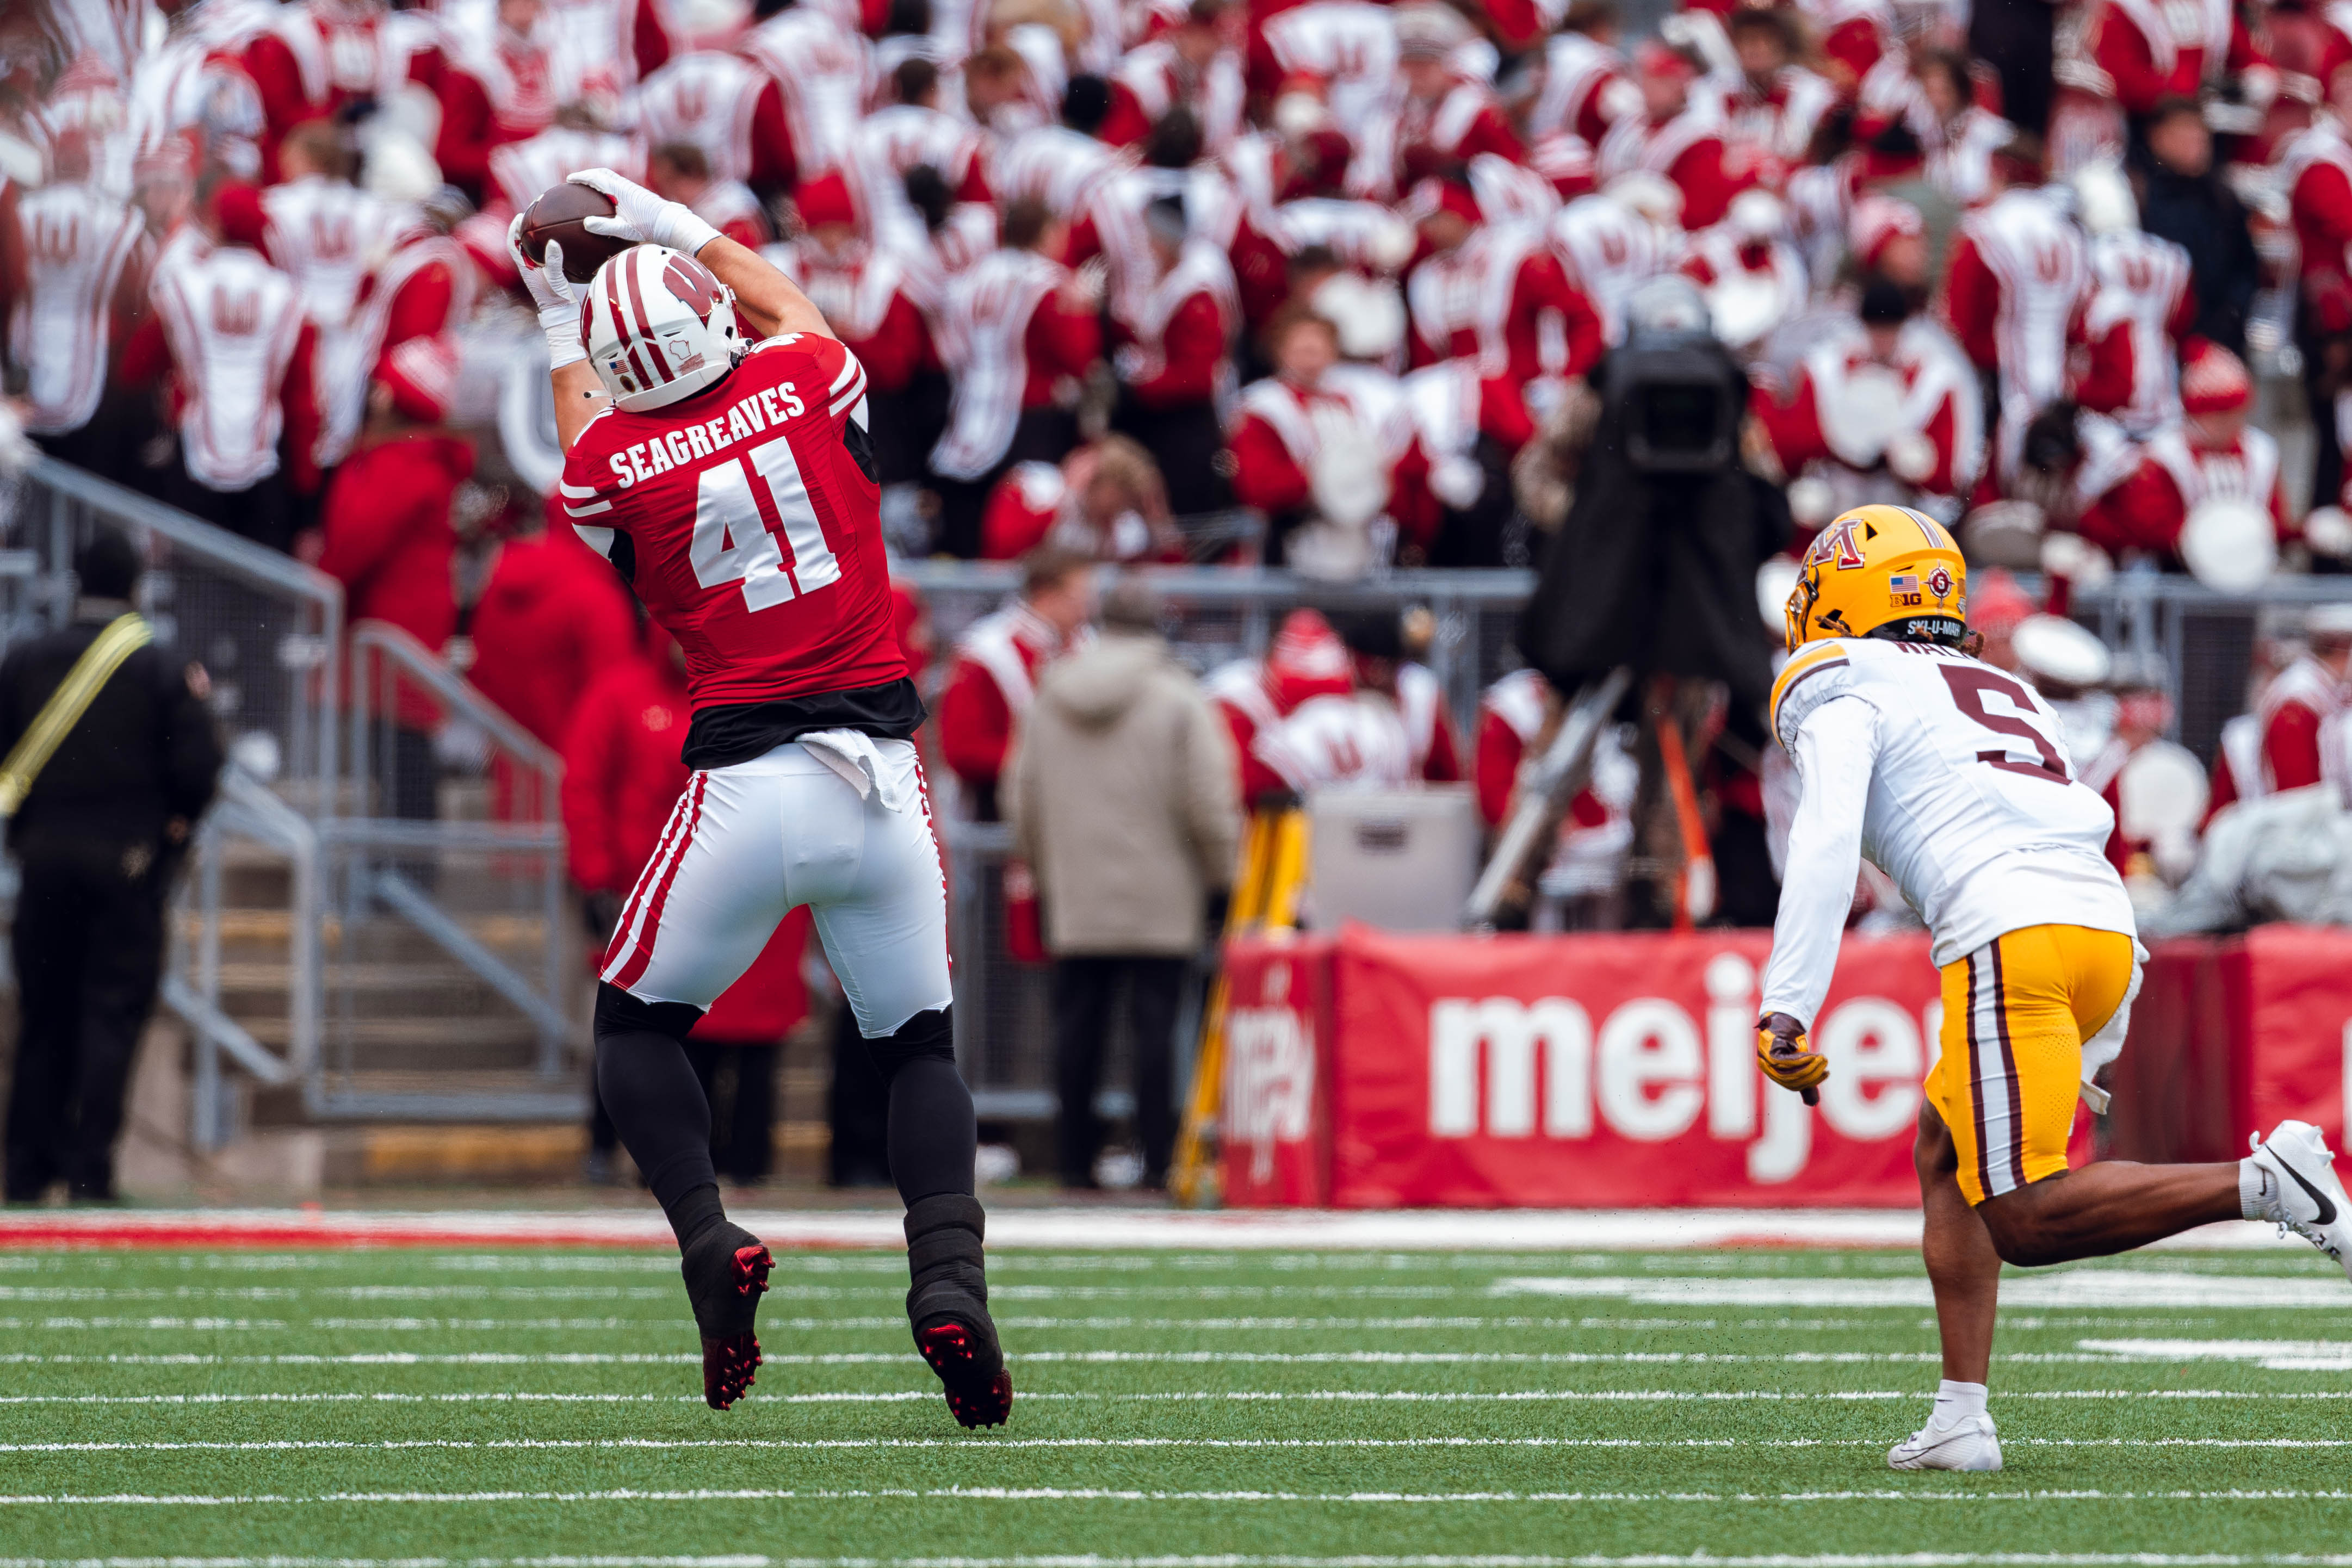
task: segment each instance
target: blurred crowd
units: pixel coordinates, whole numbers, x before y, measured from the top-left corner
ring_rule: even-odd
[[[1114,716],[1166,674],[1141,652],[1097,647],[1096,565],[1259,559],[1339,581],[1396,567],[1533,565],[1569,513],[1598,418],[1594,375],[1656,278],[1685,279],[1748,382],[1742,461],[1787,503],[1793,556],[1840,509],[1897,500],[1954,524],[1979,570],[1970,609],[1989,652],[2067,708],[2074,762],[2118,804],[2116,862],[2157,892],[2186,878],[2212,810],[2334,778],[2352,620],[2322,611],[2263,643],[2253,699],[2209,770],[2168,740],[2177,672],[2102,648],[2066,618],[2075,591],[2138,562],[2231,590],[2352,560],[2352,14],[2302,0],[1836,0],[1622,15],[1613,0],[12,0],[0,16],[0,404],[42,447],[337,576],[351,616],[404,627],[566,758],[574,875],[598,923],[658,830],[686,706],[674,651],[639,631],[625,588],[545,509],[559,472],[541,342],[505,242],[510,218],[573,169],[614,167],[766,253],[806,287],[866,366],[893,549],[1023,562],[1021,592],[934,657],[922,604],[902,589],[899,630],[937,698],[936,750],[971,818],[1011,821],[1032,856],[1070,812],[1020,797],[1018,744],[1053,664],[1096,652],[1091,703]],[[1490,826],[1509,810],[1523,758],[1557,726],[1563,698],[1530,670],[1496,680],[1471,715],[1450,713],[1412,619],[1302,611],[1260,658],[1210,673],[1234,807],[1326,785],[1468,781]],[[1788,780],[1721,700],[1681,717],[1726,920],[1769,921]],[[1614,924],[1654,761],[1633,725],[1607,735],[1540,881],[1551,916]],[[1014,956],[1132,959],[1114,978],[1155,1020],[1193,926],[1135,934],[1112,956],[1041,915],[1025,861],[1006,878]],[[769,1039],[801,1009],[797,936],[762,963],[781,1013],[706,1019],[714,1038]],[[433,813],[432,713],[401,712],[399,811]],[[1223,808],[1194,793],[1167,806],[1213,842]],[[1071,971],[1069,1007],[1098,1014],[1108,980]]]
[[[2352,558],[2340,445],[2352,422],[2352,26],[2320,6],[2217,0],[1829,0],[1754,8],[1696,0],[1635,44],[1611,0],[19,0],[0,19],[0,317],[22,422],[45,445],[276,547],[320,550],[369,459],[437,494],[467,480],[509,529],[552,487],[556,465],[505,225],[568,170],[614,166],[767,252],[807,287],[867,366],[896,542],[907,550],[1010,559],[1045,541],[1118,561],[1256,557],[1335,578],[1399,564],[1524,564],[1564,510],[1585,375],[1624,334],[1629,297],[1662,272],[1693,279],[1754,387],[1748,460],[1788,489],[1801,529],[1863,499],[1908,500],[1969,529],[1978,554],[2077,579],[2133,557],[2237,583],[2284,565]],[[2276,441],[2252,426],[2252,367],[2305,390],[2315,436],[2308,517],[2288,504]],[[1205,524],[1238,505],[1255,530]]]

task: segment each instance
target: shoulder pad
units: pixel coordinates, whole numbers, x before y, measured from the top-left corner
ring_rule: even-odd
[[[1834,640],[1808,646],[1784,666],[1773,686],[1770,701],[1773,733],[1784,747],[1790,747],[1806,717],[1824,701],[1854,689],[1852,654],[1845,640]]]

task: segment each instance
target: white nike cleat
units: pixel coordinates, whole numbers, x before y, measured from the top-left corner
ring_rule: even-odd
[[[1936,1469],[1973,1472],[1991,1472],[2002,1469],[2002,1456],[1994,1423],[1989,1415],[1963,1416],[1950,1426],[1929,1424],[1888,1452],[1889,1468],[1899,1470]]]
[[[2352,1274],[2352,1200],[2334,1171],[2333,1158],[2318,1128],[2309,1124],[2292,1120],[2282,1123],[2266,1140],[2250,1136],[2251,1160],[2266,1176],[2262,1202],[2263,1218],[2301,1236]]]

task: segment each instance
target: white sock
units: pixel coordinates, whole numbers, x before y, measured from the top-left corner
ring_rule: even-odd
[[[2251,1157],[2239,1161],[2239,1188],[2243,1218],[2251,1220],[2262,1220],[2269,1218],[2273,1205],[2270,1196],[2273,1190],[2270,1173]]]
[[[1986,1385],[1946,1379],[1939,1383],[1931,1416],[1931,1426],[1948,1428],[1967,1417],[1986,1415],[1988,1389]]]

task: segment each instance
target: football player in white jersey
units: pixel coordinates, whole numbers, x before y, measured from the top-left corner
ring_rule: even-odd
[[[2101,852],[2114,823],[2101,796],[2076,779],[2055,714],[2031,688],[1965,653],[1966,565],[1949,532],[1919,511],[1874,504],[1837,517],[1811,548],[1786,611],[1790,657],[1772,691],[1772,725],[1802,780],[1758,1029],[1760,1068],[1785,1089],[1810,1092],[1831,1071],[1806,1040],[1830,983],[1863,855],[1895,880],[1928,927],[1944,983],[1940,1055],[1927,1075],[1916,1153],[1925,1213],[1924,1252],[1941,1330],[1944,1375],[1927,1425],[1889,1452],[1892,1468],[1998,1470],[2002,1459],[1986,1391],[2000,1265],[2046,1265],[2126,1250],[2205,1223],[2243,1218],[2291,1228],[2352,1272],[2352,1207],[2317,1128],[2289,1120],[2238,1163],[2154,1166],[2108,1160],[2069,1170],[2066,1152],[2077,1096],[2103,1109],[2106,1094],[2090,1081],[2120,1050],[2142,958],[2125,888]]]

